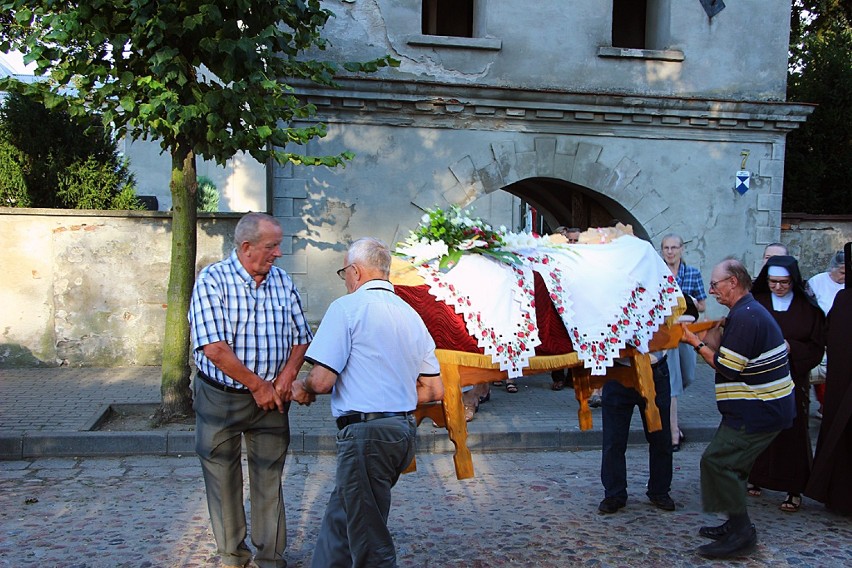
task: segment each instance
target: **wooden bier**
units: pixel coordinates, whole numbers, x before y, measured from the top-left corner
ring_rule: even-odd
[[[461,387],[506,379],[508,375],[486,355],[437,348],[436,352],[441,368],[441,374],[445,392],[443,402],[419,405],[415,412],[418,425],[424,418],[430,418],[447,429],[449,438],[455,447],[454,460],[457,479],[466,479],[474,476],[472,457],[467,445],[467,432]],[[570,369],[576,398],[580,404],[578,415],[581,430],[592,429],[592,414],[587,402],[593,390],[602,387],[605,382],[615,379],[626,387],[636,389],[646,402],[645,414],[650,431],[656,431],[662,428],[658,409],[655,403],[655,391],[649,355],[641,353],[634,348],[627,348],[620,351],[620,356],[630,359],[631,366],[616,366],[609,369],[606,375],[593,375],[583,364],[575,352],[560,355],[544,356],[535,356],[529,359],[529,366],[523,370],[523,375],[535,375],[558,369]],[[667,324],[660,327],[649,342],[649,352],[659,351],[676,347],[682,335],[682,330],[679,324]],[[717,321],[705,321],[689,324],[689,329],[695,333],[714,327]],[[415,459],[404,473],[416,471]]]

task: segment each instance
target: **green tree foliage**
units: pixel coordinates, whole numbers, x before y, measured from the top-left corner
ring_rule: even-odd
[[[788,101],[814,103],[818,105],[805,124],[788,135],[785,169],[784,210],[788,212],[801,212],[819,214],[852,214],[852,192],[849,185],[852,174],[852,25],[852,3],[841,0],[796,0],[793,4],[791,24],[791,53],[788,83]]]
[[[127,178],[127,167],[123,165],[117,170],[112,164],[100,162],[93,157],[74,163],[63,173],[58,176],[57,195],[64,203],[73,203],[77,209],[142,209],[136,198],[132,178]]]
[[[211,179],[205,176],[200,176],[198,179],[198,211],[207,212],[219,212],[219,193],[217,188]]]
[[[137,0],[92,0],[82,3],[41,0],[0,1],[0,51],[19,50],[48,81],[27,85],[0,80],[0,88],[38,92],[48,108],[64,108],[73,116],[83,116],[96,108],[121,136],[159,140],[162,149],[171,155],[172,249],[164,344],[161,418],[190,410],[189,375],[189,329],[186,316],[195,272],[197,203],[196,155],[222,163],[243,150],[262,163],[270,159],[283,163],[335,166],[352,157],[348,152],[335,156],[307,156],[297,150],[310,140],[325,135],[325,126],[312,121],[316,107],[299,99],[290,83],[305,81],[333,87],[338,68],[334,63],[309,59],[304,53],[320,54],[327,44],[320,31],[332,13],[320,6],[319,0],[230,0],[141,2]],[[349,72],[369,72],[396,62],[386,57],[369,62],[343,64]],[[306,126],[294,127],[294,120]]]
[[[73,118],[67,112],[56,110],[51,111],[32,97],[11,93],[0,108],[0,136],[8,148],[0,153],[1,168],[11,177],[0,183],[0,202],[7,206],[82,209],[139,209],[140,205],[136,202],[133,178],[126,164],[119,156],[116,143],[97,115]],[[116,198],[122,194],[126,196],[121,199]]]
[[[21,153],[8,141],[1,131],[0,134],[0,206],[13,207],[30,207],[30,203],[23,172],[21,165],[22,159]]]

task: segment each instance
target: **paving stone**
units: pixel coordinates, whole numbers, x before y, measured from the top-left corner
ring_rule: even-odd
[[[720,566],[694,554],[695,547],[707,542],[696,535],[699,527],[719,520],[701,511],[698,487],[700,447],[697,443],[681,450],[671,492],[678,509],[673,512],[658,511],[643,496],[647,472],[647,451],[641,447],[628,448],[628,506],[613,515],[598,515],[596,508],[603,494],[599,479],[600,451],[499,452],[474,454],[476,478],[456,481],[451,459],[439,454],[418,456],[418,472],[402,476],[394,491],[389,522],[402,567],[445,566],[493,567],[636,566]],[[182,566],[221,566],[210,531],[202,477],[182,475],[188,469],[195,469],[195,458],[158,457],[80,459],[71,467],[58,468],[43,459],[26,460],[13,471],[46,472],[60,476],[32,483],[0,478],[0,567],[84,566],[89,568]],[[786,566],[838,568],[852,564],[852,524],[807,497],[800,512],[792,516],[777,510],[784,494],[766,490],[761,498],[749,500],[750,514],[757,527],[759,542],[755,554],[737,564],[749,567]],[[329,455],[298,455],[287,458],[284,487],[288,519],[288,545],[285,557],[291,567],[308,567],[329,492],[334,484],[335,458]],[[127,472],[119,479],[79,481],[77,473],[109,465]]]

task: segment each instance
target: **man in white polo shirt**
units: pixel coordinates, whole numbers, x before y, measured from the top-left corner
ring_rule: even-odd
[[[364,238],[351,244],[338,275],[345,281],[348,294],[331,303],[305,356],[314,366],[306,378],[293,383],[292,398],[301,403],[310,403],[316,395],[331,392],[331,410],[338,424],[336,485],[331,495],[322,523],[312,562],[313,567],[345,566],[396,567],[396,551],[387,523],[391,501],[391,489],[413,458],[416,426],[412,413],[418,403],[440,400],[443,396],[440,368],[434,352],[435,345],[419,315],[394,293],[393,285],[388,281],[391,258],[388,247],[376,239]]]

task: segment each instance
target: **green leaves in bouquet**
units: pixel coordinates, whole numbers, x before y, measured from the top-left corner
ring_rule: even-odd
[[[490,249],[476,249],[476,251],[484,255],[490,256],[503,263],[521,265],[521,259],[515,254],[507,251]]]
[[[443,270],[450,268],[459,262],[460,259],[465,251],[457,250],[458,249],[450,251],[446,256],[441,257],[439,264],[439,268]]]

